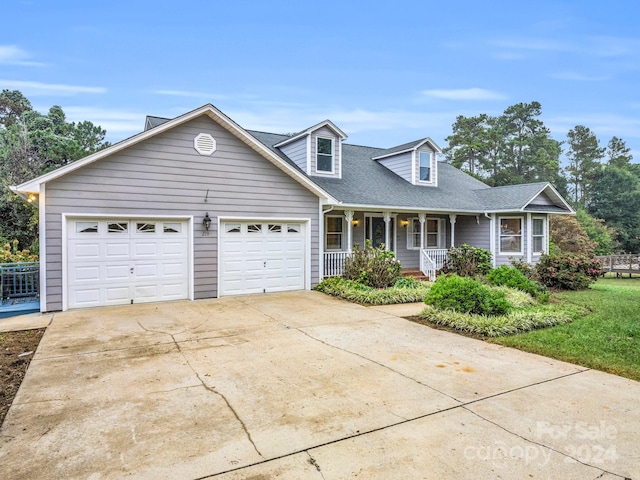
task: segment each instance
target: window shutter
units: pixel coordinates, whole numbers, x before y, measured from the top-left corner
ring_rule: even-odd
[[[439,237],[438,244],[439,248],[444,249],[442,248],[447,248],[446,241],[446,224],[445,219],[440,218],[438,227],[439,233]]]

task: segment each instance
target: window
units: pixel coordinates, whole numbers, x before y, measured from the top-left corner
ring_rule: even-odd
[[[301,229],[301,225],[299,224],[288,224],[287,227],[287,232],[290,233],[300,233]]]
[[[164,223],[163,224],[163,232],[166,233],[181,233],[181,223],[170,223],[166,222]]]
[[[316,147],[317,147],[316,162],[316,171],[318,172],[333,173],[333,140],[328,138],[324,138],[318,137]]]
[[[76,232],[79,233],[98,233],[98,222],[76,222]]]
[[[262,232],[262,224],[250,224],[248,225],[247,226],[247,232],[250,233],[258,233]]]
[[[500,218],[500,253],[522,253],[522,218]]]
[[[339,216],[326,216],[326,225],[325,229],[326,235],[326,241],[325,250],[342,250],[343,246],[343,218]]]
[[[127,233],[128,229],[128,222],[116,222],[112,223],[108,223],[107,226],[107,232],[110,233]]]
[[[225,233],[241,233],[241,224],[232,223],[229,223],[225,224]]]
[[[431,153],[425,152],[419,152],[419,181],[430,182],[431,180],[430,176],[431,170]]]
[[[444,228],[444,220],[437,218],[427,218],[425,221],[425,248],[443,248],[445,241],[443,237],[445,231]],[[420,227],[421,225],[418,218],[414,218],[410,220],[408,234],[408,240],[407,249],[419,249],[421,244],[420,241]]]
[[[533,253],[544,253],[546,250],[547,241],[546,243],[546,231],[545,233],[546,222],[544,218],[532,218],[532,249]]]
[[[271,233],[282,233],[282,224],[269,224],[268,227],[268,231]]]
[[[155,227],[156,227],[155,223],[137,223],[137,232],[142,233],[154,233],[155,231]]]

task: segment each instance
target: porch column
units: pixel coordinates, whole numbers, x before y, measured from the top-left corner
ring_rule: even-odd
[[[451,227],[451,248],[455,248],[455,226],[456,222],[457,214],[450,214],[449,216]]]
[[[354,210],[346,210],[344,213],[347,224],[347,252],[351,253],[352,251],[352,232],[353,234],[352,222],[354,214]]]
[[[384,212],[383,215],[383,219],[385,223],[385,250],[390,250],[390,223],[391,217],[390,212]]]
[[[426,214],[421,212],[418,216],[420,224],[420,248],[422,251],[425,247],[424,228],[424,227],[426,219]]]

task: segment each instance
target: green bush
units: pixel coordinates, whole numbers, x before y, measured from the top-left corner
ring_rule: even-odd
[[[346,280],[353,280],[368,286],[376,288],[385,288],[394,284],[401,275],[401,264],[395,257],[394,253],[383,248],[373,248],[370,240],[367,240],[364,249],[360,250],[357,244],[352,254],[345,259],[343,275]]]
[[[395,288],[402,288],[415,289],[424,287],[424,282],[421,282],[412,277],[399,277],[395,282],[393,286]]]
[[[11,242],[5,243],[0,251],[0,263],[10,263],[33,262],[37,262],[39,259],[37,254],[32,253],[28,250],[24,249],[20,250],[18,248],[19,240],[14,240]]]
[[[341,277],[332,277],[322,281],[316,288],[318,291],[353,302],[372,305],[382,305],[419,302],[423,300],[429,288],[429,284],[422,282],[416,282],[418,287],[405,288],[393,287],[385,289],[381,289],[373,288],[352,280],[347,280]]]
[[[494,337],[515,334],[565,323],[570,323],[573,319],[571,315],[563,312],[555,312],[551,310],[519,311],[514,311],[505,315],[490,317],[481,315],[465,314],[449,311],[441,311],[428,306],[418,315],[422,318],[439,325],[443,325],[461,331],[488,337]]]
[[[533,281],[529,279],[518,269],[514,267],[510,267],[506,265],[503,265],[490,271],[485,278],[490,285],[500,286],[504,286],[524,291],[535,297],[538,295],[539,291],[538,285]]]
[[[583,255],[568,253],[557,255],[542,255],[540,260],[535,269],[535,274],[538,281],[547,287],[566,290],[578,290],[585,289],[601,275],[601,264],[595,259]]]
[[[512,307],[506,299],[504,292],[495,291],[471,278],[454,275],[439,276],[425,297],[425,303],[442,310],[453,310],[457,312],[493,316],[506,314]]]
[[[470,277],[474,277],[478,275],[486,275],[492,268],[492,256],[489,251],[479,248],[473,247],[467,244],[464,244],[459,247],[449,249],[446,261],[442,269],[443,273],[452,273],[459,276]]]

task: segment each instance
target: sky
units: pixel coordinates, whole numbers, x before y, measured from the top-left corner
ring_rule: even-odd
[[[386,148],[428,136],[443,148],[457,116],[500,115],[510,104],[537,101],[543,105],[541,119],[557,140],[564,140],[569,129],[583,124],[593,131],[604,148],[613,135],[623,139],[632,150],[635,162],[640,162],[640,4],[637,0],[521,1],[332,1],[313,2],[272,0],[252,1],[120,1],[98,2],[5,0],[0,10],[4,19],[0,35],[0,89],[19,90],[44,114],[52,105],[60,105],[70,121],[88,120],[107,129],[107,139],[114,143],[143,130],[146,115],[174,117],[210,102],[246,129],[283,133],[297,132],[329,118],[348,135],[348,143]]]

